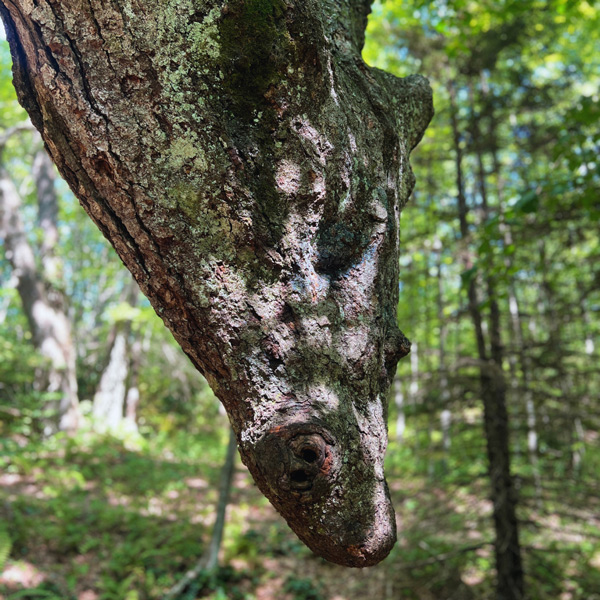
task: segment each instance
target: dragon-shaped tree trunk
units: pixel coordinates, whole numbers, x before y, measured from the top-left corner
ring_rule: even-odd
[[[0,8],[13,56],[16,89],[59,169],[86,210],[114,247],[174,336],[224,404],[235,430],[241,455],[259,487],[304,542],[318,554],[343,565],[368,566],[385,557],[395,541],[395,519],[383,473],[388,388],[398,360],[410,347],[397,325],[399,216],[414,184],[408,158],[433,114],[429,84],[418,75],[401,80],[366,66],[360,56],[370,1],[362,0],[1,0]]]

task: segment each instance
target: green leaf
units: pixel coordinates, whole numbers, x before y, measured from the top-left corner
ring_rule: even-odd
[[[32,598],[50,598],[53,600],[62,600],[55,592],[38,588],[35,589],[26,589],[20,590],[11,595],[6,598],[6,600],[16,600],[21,598],[25,598],[28,600]]]
[[[478,271],[478,266],[476,265],[468,269],[460,274],[462,287],[467,288],[476,276]]]
[[[12,548],[12,541],[9,535],[4,523],[0,523],[0,572],[3,571],[4,567],[9,556]]]
[[[517,202],[514,207],[515,212],[519,212],[525,214],[529,214],[537,212],[539,208],[539,198],[538,193],[534,190],[528,190]]]

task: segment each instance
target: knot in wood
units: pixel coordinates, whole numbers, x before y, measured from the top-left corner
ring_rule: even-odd
[[[338,460],[333,437],[317,424],[307,423],[275,427],[266,434],[257,446],[256,456],[259,467],[272,492],[282,500],[289,499],[304,504],[316,501],[328,492],[337,472]]]

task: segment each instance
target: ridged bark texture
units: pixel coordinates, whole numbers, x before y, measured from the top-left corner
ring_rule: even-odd
[[[367,67],[359,56],[370,2],[353,0],[2,0],[2,12],[15,63],[15,82],[21,101],[42,133],[53,159],[89,214],[105,234],[186,353],[206,377],[229,413],[242,457],[260,488],[307,546],[331,561],[353,566],[371,565],[385,557],[395,541],[395,521],[383,473],[386,434],[387,390],[398,360],[410,346],[397,327],[399,216],[414,184],[407,157],[432,117],[431,89],[422,77],[398,79]]]

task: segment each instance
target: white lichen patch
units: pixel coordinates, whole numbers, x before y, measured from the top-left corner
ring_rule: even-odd
[[[32,19],[39,24],[48,28],[49,29],[54,30],[56,23],[54,15],[50,7],[46,5],[37,6],[30,11],[29,10],[29,3],[27,3],[26,13],[31,14]]]
[[[365,354],[370,338],[369,336],[370,332],[368,327],[360,325],[353,327],[349,327],[341,334],[339,342],[339,351],[341,355],[346,357],[350,361],[357,361]]]
[[[285,193],[290,195],[295,194],[300,190],[302,173],[300,166],[291,161],[285,160],[281,160],[278,164],[275,179],[278,189]]]
[[[375,477],[379,480],[384,480],[383,460],[387,446],[387,437],[378,434],[385,429],[384,400],[378,395],[374,400],[364,404],[364,410],[358,410],[356,404],[352,403],[352,408],[361,436],[361,446],[363,450],[365,462],[373,466],[375,473]]]
[[[322,411],[326,414],[330,412],[334,412],[338,410],[340,406],[340,401],[337,393],[328,386],[324,384],[311,384],[308,389],[308,398],[315,408]]]

